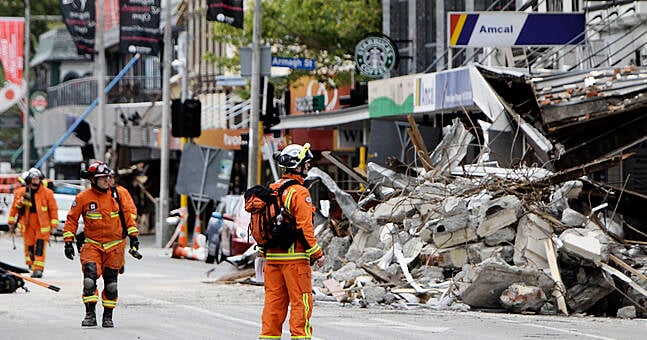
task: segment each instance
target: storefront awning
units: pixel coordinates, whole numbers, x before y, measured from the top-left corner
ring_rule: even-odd
[[[336,126],[369,119],[368,105],[364,105],[360,106],[347,108],[331,112],[326,112],[297,115],[292,115],[280,117],[280,123],[272,127],[272,130],[277,130],[303,128],[310,128]]]

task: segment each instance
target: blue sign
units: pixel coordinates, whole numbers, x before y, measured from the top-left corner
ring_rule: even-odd
[[[315,60],[311,59],[303,58],[298,58],[276,57],[272,57],[271,62],[271,66],[278,67],[287,67],[292,69],[311,70],[315,70]]]

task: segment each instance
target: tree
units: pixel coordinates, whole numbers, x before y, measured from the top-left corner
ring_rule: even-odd
[[[321,79],[333,77],[338,84],[348,83],[350,79],[348,71],[353,68],[353,56],[356,43],[369,33],[381,31],[381,13],[382,3],[378,0],[269,0],[263,2],[262,25],[262,41],[272,46],[273,54],[285,57],[298,57],[315,59],[317,68],[314,73]],[[251,45],[253,25],[253,6],[248,6],[245,16],[244,31],[221,23],[213,23],[214,40],[221,42],[226,42],[236,46]],[[218,57],[212,54],[204,56],[222,67],[238,69],[238,56],[234,58]],[[293,70],[288,78],[288,82],[309,72]]]

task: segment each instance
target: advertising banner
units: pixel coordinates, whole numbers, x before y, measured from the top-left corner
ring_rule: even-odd
[[[0,113],[9,108],[19,101],[22,96],[22,86],[24,59],[23,51],[24,47],[23,39],[24,35],[24,18],[0,17]]]
[[[87,1],[61,0],[60,4],[63,20],[77,48],[78,55],[95,54],[95,45],[96,17],[96,7],[95,1],[91,0]]]
[[[120,0],[120,44],[119,42],[120,53],[126,54],[131,53],[140,53],[157,56],[160,51],[160,38],[161,40],[160,26],[161,0]]]
[[[243,28],[243,0],[207,0],[208,5],[207,16],[207,21],[216,21],[228,24],[241,29]]]
[[[463,12],[457,13],[448,13],[449,17],[448,41],[450,46],[485,47],[536,46],[579,44],[583,42],[585,37],[585,17],[583,13],[531,13],[509,12],[473,12],[469,13]]]
[[[404,76],[379,80],[369,81],[368,88],[369,114],[371,118],[386,116],[405,114],[413,113],[413,103],[415,75],[408,75]]]

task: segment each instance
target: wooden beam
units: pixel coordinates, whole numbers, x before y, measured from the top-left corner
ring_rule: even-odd
[[[421,160],[421,162],[425,171],[429,171],[433,170],[431,159],[429,157],[429,153],[427,149],[423,139],[417,127],[415,120],[412,115],[408,115],[407,118],[411,128],[407,128],[407,132],[411,139],[412,143],[416,149],[416,154]]]
[[[561,278],[561,274],[560,274],[555,251],[551,238],[544,239],[544,244],[546,252],[551,275],[556,284],[556,288],[553,289],[553,295],[556,298],[559,310],[565,315],[568,315],[568,311],[565,300],[564,294],[566,290]]]
[[[612,254],[610,254],[609,257],[611,260],[620,266],[624,268],[644,281],[647,282],[647,276],[641,273],[620,259]]]

